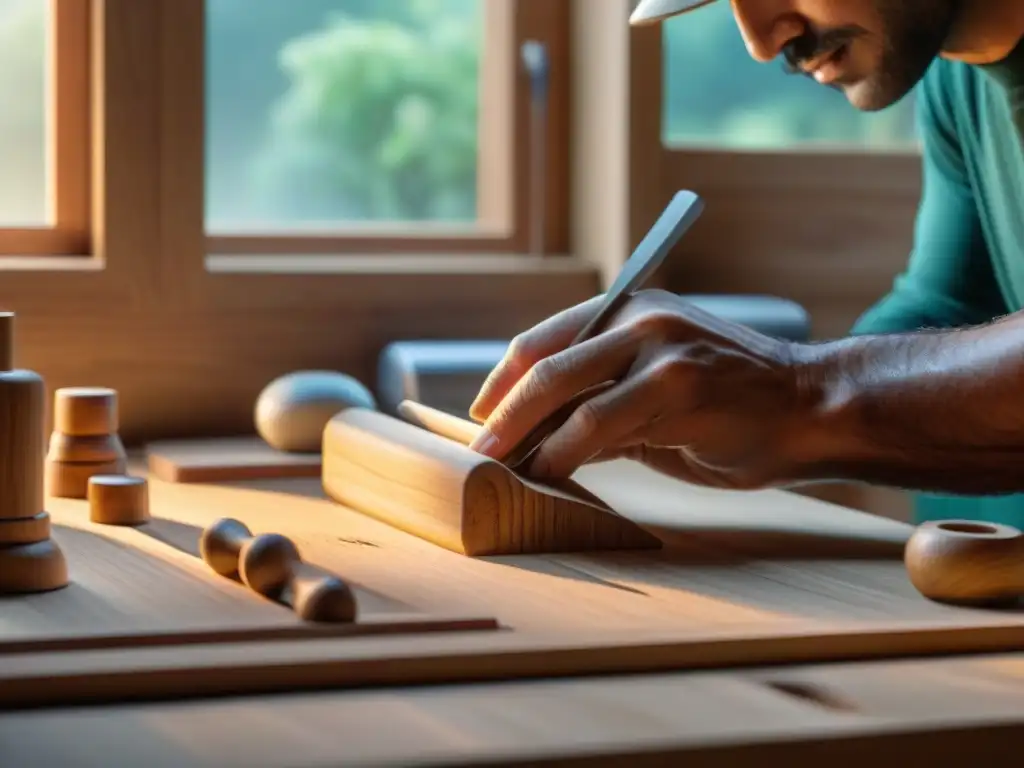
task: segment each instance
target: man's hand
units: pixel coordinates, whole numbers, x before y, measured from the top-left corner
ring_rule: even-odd
[[[490,374],[470,412],[485,427],[472,448],[500,460],[535,426],[579,393],[593,387],[594,391],[535,453],[525,472],[534,477],[563,478],[587,462],[627,455],[687,481],[719,487],[753,488],[793,481],[813,430],[814,393],[795,361],[797,347],[719,319],[697,309],[675,295],[657,290],[637,293],[597,336],[572,348],[567,345],[599,308],[599,297],[554,316],[515,339],[501,364]]]

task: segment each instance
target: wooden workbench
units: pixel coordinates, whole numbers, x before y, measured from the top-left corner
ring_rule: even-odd
[[[850,739],[861,743],[959,720],[978,727],[970,708],[935,708],[950,686],[927,673],[903,709],[886,709],[887,696],[906,687],[909,673],[870,672],[877,684],[864,705],[824,705],[788,688],[763,684],[758,672],[737,669],[873,658],[873,671],[899,657],[1021,649],[1024,615],[940,606],[920,598],[905,577],[900,555],[910,527],[784,492],[730,493],[686,487],[629,462],[586,468],[588,488],[628,482],[653,499],[630,515],[666,540],[664,551],[470,559],[431,545],[325,500],[315,479],[217,485],[151,484],[152,523],[137,529],[90,524],[84,502],[52,499],[55,536],[68,557],[73,584],[62,592],[0,600],[0,743],[19,757],[10,764],[128,765],[145,753],[147,765],[343,765],[468,760],[621,753],[658,747],[712,759],[730,744]],[[225,515],[292,537],[307,560],[354,583],[363,615],[358,626],[320,629],[299,623],[290,611],[212,573],[197,556],[200,528]],[[992,696],[989,724],[1020,704],[1012,685]],[[858,673],[836,672],[839,700],[861,697]],[[620,681],[623,673],[660,673]],[[681,669],[716,671],[679,675]]]

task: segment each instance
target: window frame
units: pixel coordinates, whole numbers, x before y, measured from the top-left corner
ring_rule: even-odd
[[[51,213],[53,223],[48,225],[0,228],[0,256],[86,256],[90,253],[91,180],[90,25],[92,0],[48,0],[46,137],[47,167],[47,206]]]
[[[480,81],[478,193],[479,223],[461,226],[430,223],[358,224],[318,231],[309,229],[227,230],[210,229],[206,235],[206,251],[212,257],[239,256],[415,254],[432,255],[444,254],[487,255],[529,254],[534,256],[564,254],[568,249],[568,226],[565,221],[568,204],[568,120],[570,7],[564,0],[484,0],[482,56]],[[531,125],[529,81],[520,64],[520,48],[526,40],[539,40],[546,45],[552,62],[546,141],[547,166],[544,175],[544,210],[537,212],[531,205]]]

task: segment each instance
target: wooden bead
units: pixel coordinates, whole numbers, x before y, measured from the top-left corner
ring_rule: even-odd
[[[936,601],[956,604],[997,605],[1016,602],[1024,593],[1024,533],[1010,526],[959,520],[926,522],[916,529],[909,539],[905,550],[904,561],[910,581],[923,596]]]
[[[150,521],[147,481],[143,478],[126,475],[96,475],[89,478],[87,494],[91,521],[96,523],[110,525],[139,525]]]
[[[332,576],[311,578],[302,573],[296,573],[288,587],[292,593],[289,599],[301,619],[312,622],[351,623],[357,619],[357,601],[354,593],[344,581]]]
[[[299,553],[293,542],[280,534],[266,533],[252,538],[245,542],[240,551],[238,572],[243,582],[254,591],[264,596],[272,598],[278,597],[290,581],[296,565],[301,561]]]
[[[114,389],[100,387],[72,387],[58,389],[55,394],[54,415],[54,431],[76,436],[92,436],[116,434],[119,428],[118,420],[117,393]]]
[[[242,522],[228,518],[221,518],[205,528],[200,536],[199,545],[201,558],[216,573],[227,578],[239,578],[239,556],[242,545],[253,536],[251,532]]]

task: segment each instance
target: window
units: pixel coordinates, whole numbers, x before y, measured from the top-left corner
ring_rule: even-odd
[[[531,82],[518,65],[524,32],[518,3],[507,0],[304,0],[292,4],[276,0],[206,0],[206,225],[212,253],[297,253],[377,251],[509,251],[525,248],[528,215],[518,193],[532,180],[513,167],[532,168],[523,156],[545,148],[531,146],[531,134],[515,119],[519,93]]]
[[[783,150],[832,148],[906,151],[914,149],[916,141],[911,97],[882,112],[862,113],[850,106],[845,97],[808,79],[785,74],[779,66],[753,61],[744,47],[728,3],[716,3],[666,22],[663,27],[663,59],[664,63],[662,140],[669,148],[696,147],[732,150]]]
[[[31,255],[85,255],[88,251],[89,184],[88,163],[88,0],[0,0],[0,98],[5,106],[0,113],[0,251],[6,254]]]

